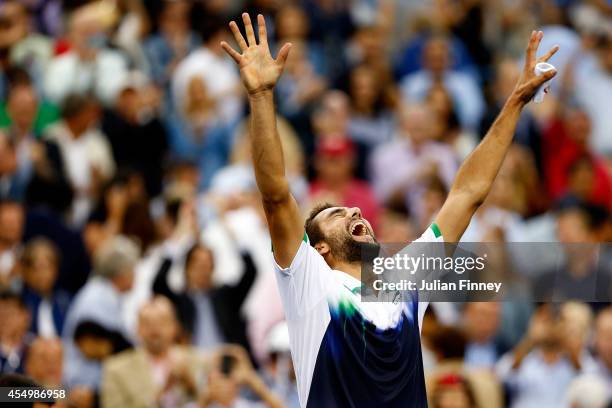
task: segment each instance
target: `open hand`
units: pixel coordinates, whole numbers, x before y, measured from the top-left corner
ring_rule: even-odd
[[[278,80],[282,72],[291,47],[291,43],[286,43],[280,50],[276,60],[272,58],[267,40],[267,35],[264,17],[260,13],[258,17],[259,45],[256,41],[253,27],[249,15],[243,12],[242,17],[245,26],[246,36],[246,41],[241,34],[237,25],[234,21],[230,22],[229,26],[242,53],[242,55],[236,51],[225,41],[221,42],[222,47],[234,60],[239,65],[241,77],[244,85],[250,95],[254,95],[263,91],[269,90],[273,88]]]
[[[543,36],[543,31],[532,31],[527,47],[525,61],[523,70],[513,92],[518,99],[524,103],[529,102],[542,84],[556,75],[556,70],[546,72],[539,76],[535,74],[535,67],[538,62],[546,62],[558,51],[559,47],[557,46],[552,47],[543,57],[536,58],[537,51]]]

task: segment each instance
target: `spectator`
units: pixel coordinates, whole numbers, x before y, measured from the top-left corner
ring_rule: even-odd
[[[118,168],[135,170],[141,173],[145,180],[146,192],[149,197],[156,197],[161,191],[163,169],[161,165],[166,157],[168,141],[165,128],[159,116],[159,90],[155,85],[151,84],[146,76],[138,71],[131,71],[118,94],[115,110],[106,110],[102,118],[101,130],[108,138]]]
[[[30,325],[30,312],[19,296],[9,292],[2,292],[0,295],[0,319],[3,323],[0,326],[0,373],[23,373],[25,368],[25,357],[29,346],[34,336],[27,331]]]
[[[589,370],[595,363],[588,350],[589,343],[592,339],[593,313],[587,304],[573,300],[564,303],[560,306],[559,313],[559,319],[564,331],[564,336],[566,336],[566,341],[571,349],[578,350],[581,363],[585,371]]]
[[[468,130],[476,129],[484,110],[484,103],[482,94],[476,82],[467,74],[450,69],[449,40],[445,37],[437,35],[429,38],[426,43],[423,50],[423,69],[404,78],[401,83],[401,89],[404,102],[419,102],[424,100],[431,87],[440,81],[449,92],[456,104],[461,125]]]
[[[562,246],[565,257],[563,263],[557,266],[556,270],[544,272],[535,282],[535,295],[537,299],[549,301],[580,300],[586,302],[595,302],[608,301],[612,288],[612,275],[607,264],[597,260],[597,250],[596,243],[601,232],[601,219],[606,219],[606,211],[600,211],[595,207],[590,207],[569,198],[560,203],[557,218],[557,237]],[[597,307],[597,303],[591,303],[591,307]],[[603,212],[603,216],[598,213]]]
[[[198,76],[192,76],[183,95],[185,99],[181,105],[184,110],[172,114],[168,120],[168,130],[169,144],[173,154],[179,159],[190,161],[198,165],[200,176],[199,188],[203,190],[210,187],[210,183],[216,172],[227,164],[231,147],[233,141],[228,127],[218,115],[218,103],[214,100],[208,83],[202,78]]]
[[[374,71],[380,82],[378,85],[382,93],[383,99],[388,103],[392,105],[396,104],[399,98],[399,93],[393,77],[393,73],[391,65],[389,39],[389,33],[383,21],[379,21],[358,27],[356,31],[353,35],[346,51],[346,58],[349,65],[353,68],[362,65],[367,66]]]
[[[513,351],[502,358],[498,363],[497,370],[499,376],[509,388],[511,399],[511,407],[560,406],[564,403],[564,392],[572,381],[583,369],[579,350],[571,347],[561,321],[553,315],[552,305],[545,304],[535,311],[527,333]]]
[[[0,263],[0,275],[4,280],[0,286],[13,285],[12,288],[17,292],[20,288],[17,273],[17,261],[21,255],[22,247],[22,242],[26,242],[37,237],[43,236],[54,242],[61,252],[60,272],[57,281],[57,287],[73,293],[81,287],[88,275],[89,261],[84,250],[80,235],[66,227],[56,215],[47,211],[39,209],[28,209],[21,203],[6,200],[0,202]]]
[[[395,70],[398,78],[403,78],[418,71],[423,68],[425,62],[422,56],[431,34],[429,33],[444,32],[444,29],[437,28],[438,22],[426,20],[437,19],[439,10],[450,4],[432,4],[413,4],[407,7],[423,8],[420,13],[416,10],[410,13],[408,25],[402,24],[402,29],[408,29],[414,31],[414,36],[408,38],[408,44],[400,44],[400,46],[405,48],[398,53]],[[458,71],[463,72],[477,78],[477,68],[471,58],[466,46],[462,41],[455,37],[451,36],[448,40],[449,44],[449,67],[454,71]]]
[[[44,135],[45,140],[56,144],[59,148],[67,177],[76,195],[71,211],[71,219],[75,225],[81,224],[91,209],[93,199],[105,181],[110,179],[115,171],[115,164],[111,149],[105,136],[95,125],[100,116],[100,110],[94,99],[88,96],[80,96],[75,94],[67,97],[62,108],[62,121],[48,128]]]
[[[25,188],[26,183],[18,173],[18,165],[16,149],[13,142],[8,135],[3,132],[0,132],[0,159],[2,164],[0,166],[0,198],[19,198]]]
[[[63,163],[56,145],[43,141],[37,141],[39,134],[35,128],[44,129],[55,119],[55,108],[43,105],[39,108],[36,94],[27,76],[24,81],[16,83],[11,88],[7,105],[6,128],[0,131],[1,154],[7,156],[2,159],[3,167],[0,171],[3,179],[0,195],[17,200],[25,200],[32,206],[40,205],[47,206],[61,213],[65,210],[72,198],[72,193],[63,173]],[[53,194],[49,194],[49,190],[53,190]]]
[[[22,211],[26,212],[24,229],[22,241],[27,242],[38,237],[45,237],[54,243],[60,252],[60,259],[59,272],[56,284],[57,288],[69,292],[72,297],[85,283],[90,273],[90,259],[86,252],[80,231],[69,228],[58,215],[58,214],[43,207],[32,205],[21,205]],[[54,194],[58,194],[62,191],[54,191]]]
[[[211,182],[211,190],[219,192],[232,193],[236,184],[251,189],[255,187],[253,171],[251,167],[252,156],[249,145],[248,124],[248,117],[237,126],[234,135],[234,143],[230,158],[230,165],[220,170]],[[285,168],[292,193],[300,203],[305,199],[307,192],[307,184],[304,178],[304,166],[305,160],[303,148],[295,131],[288,122],[288,121],[277,115],[277,128],[285,159]]]
[[[45,238],[39,237],[28,242],[22,252],[20,265],[24,283],[22,296],[32,313],[32,322],[31,331],[41,337],[55,337],[61,334],[70,303],[70,295],[65,291],[56,287],[60,259],[58,250],[52,242]]]
[[[456,155],[461,161],[465,159],[477,145],[473,134],[462,130],[458,120],[454,103],[449,93],[442,84],[436,84],[430,89],[426,99],[427,104],[430,106],[437,119],[430,125],[435,129],[433,139],[446,144],[452,147]]]
[[[63,173],[63,163],[56,145],[39,140],[44,130],[58,119],[59,115],[58,109],[53,105],[40,100],[28,74],[23,70],[15,68],[12,72],[12,79],[6,103],[0,104],[0,126],[8,136],[10,142],[13,146],[17,166],[11,180],[4,186],[11,198],[24,201],[33,206],[47,206],[61,213],[68,207],[72,198],[72,193]],[[5,166],[11,160],[4,159]]]
[[[109,330],[98,324],[89,320],[85,320],[78,324],[74,332],[73,341],[83,359],[78,371],[79,377],[70,387],[70,400],[80,407],[95,407],[99,397],[99,391],[98,387],[101,381],[101,368],[104,361],[113,355],[127,349],[131,346],[121,334],[115,331]]]
[[[206,368],[204,356],[193,348],[174,344],[178,331],[178,323],[175,317],[175,312],[170,301],[162,296],[157,296],[140,308],[138,320],[138,335],[142,344],[135,349],[121,353],[105,361],[100,403],[103,408],[159,405],[160,406],[180,405],[196,400],[203,390],[198,381]]]
[[[317,142],[325,139],[346,138],[350,138],[353,142],[357,150],[355,174],[359,179],[367,179],[367,157],[370,151],[369,147],[364,143],[355,140],[351,134],[350,123],[351,113],[350,100],[347,94],[338,90],[329,90],[321,98],[319,105],[312,115],[311,124],[314,134],[314,138],[309,134],[307,139],[300,135],[302,145],[306,152],[307,157],[314,157],[316,148]],[[312,167],[308,172],[314,176],[314,162],[311,159],[308,165]]]
[[[276,324],[270,331],[266,339],[266,346],[268,357],[264,366],[262,376],[267,385],[271,390],[285,401],[287,408],[298,408],[300,407],[296,384],[296,375],[290,353],[290,344],[288,327],[285,321]]]
[[[280,8],[277,12],[275,18],[275,33],[277,38],[276,43],[283,44],[290,41],[292,45],[301,44],[304,50],[304,57],[308,64],[317,76],[325,76],[328,71],[325,65],[327,62],[324,57],[319,43],[314,41],[309,41],[310,35],[310,23],[304,9],[299,5],[288,4]]]
[[[52,44],[51,40],[32,30],[30,22],[30,15],[26,4],[16,0],[3,1],[0,7],[0,35],[1,65],[3,69],[10,65],[23,66],[33,79],[35,84],[40,88],[45,68],[52,56]],[[0,73],[0,97],[5,98],[7,94],[7,78],[4,73]]]
[[[385,97],[384,81],[376,70],[368,65],[363,64],[352,69],[349,76],[349,86],[348,91],[351,98],[351,117],[349,123],[349,134],[356,141],[364,143],[371,147],[377,146],[390,140],[394,125],[390,112],[393,107]]]
[[[309,37],[313,42],[319,43],[323,47],[324,57],[328,66],[330,77],[334,78],[345,68],[343,59],[338,57],[346,50],[345,43],[346,39],[351,35],[354,29],[354,24],[350,15],[350,8],[346,6],[332,7],[324,2],[316,1],[318,2],[304,2],[303,6],[308,16],[310,30]]]
[[[608,393],[608,397],[612,399],[612,392],[610,392],[612,383],[612,307],[607,307],[599,312],[596,320],[595,329],[594,345],[596,357],[596,364],[595,373],[607,383]]]
[[[444,23],[453,34],[464,43],[469,53],[472,60],[480,67],[485,67],[489,66],[491,55],[491,51],[486,40],[487,37],[484,32],[486,28],[486,13],[490,5],[482,2],[468,3],[455,3],[449,2],[440,7],[440,12],[444,15],[445,19]]]
[[[143,47],[143,43],[151,30],[151,20],[147,9],[144,4],[149,1],[137,0],[131,0],[129,1],[121,1],[116,4],[112,3],[103,3],[97,7],[108,7],[115,18],[111,42],[123,51],[130,61],[130,66],[146,71],[148,67],[147,59]]]
[[[281,306],[281,300],[273,270],[273,259],[269,257],[271,245],[269,233],[263,222],[262,208],[257,197],[254,175],[244,167],[245,172],[241,175],[234,174],[234,182],[230,184],[218,183],[206,200],[212,204],[213,209],[219,216],[216,220],[207,223],[208,227],[202,235],[202,241],[215,252],[215,270],[212,277],[216,285],[233,285],[243,276],[243,263],[239,253],[247,253],[251,255],[257,270],[257,276],[241,308],[241,313],[245,319],[250,353],[259,364],[264,361],[267,355],[265,341],[268,332],[276,323],[284,318]]]
[[[221,351],[220,358],[217,358],[208,378],[208,386],[199,403],[203,407],[210,408],[220,406],[255,408],[261,408],[265,407],[274,408],[285,406],[268,388],[252,367],[247,353],[241,348],[234,346],[226,346]],[[250,390],[260,401],[250,401],[240,395],[242,390]]]
[[[248,344],[245,331],[245,323],[241,315],[241,307],[256,278],[256,269],[251,257],[247,252],[242,253],[242,260],[244,264],[244,271],[239,281],[234,285],[224,285],[214,289],[212,275],[214,268],[214,255],[211,249],[195,243],[189,250],[185,256],[185,290],[182,294],[173,292],[168,285],[167,280],[172,263],[172,259],[166,258],[162,264],[153,284],[154,293],[166,296],[174,303],[182,328],[192,343],[202,349],[211,349],[227,342],[239,344],[248,349]]]
[[[465,365],[472,368],[478,368],[493,369],[495,364],[502,353],[495,337],[499,326],[501,314],[501,309],[499,304],[494,302],[471,302],[465,305],[463,312],[463,327],[467,340],[465,355]]]
[[[428,397],[431,407],[445,401],[435,401],[434,397],[445,400],[449,397],[439,394],[445,394],[447,390],[439,389],[436,384],[445,383],[444,379],[449,376],[465,378],[472,390],[476,406],[502,407],[502,396],[500,384],[492,373],[484,370],[470,369],[464,365],[466,339],[462,332],[452,327],[446,326],[435,326],[429,337],[430,346],[436,358],[436,365],[426,377],[427,389],[432,390],[436,388],[437,392],[429,392]]]
[[[14,70],[12,82],[8,94],[6,104],[0,105],[0,127],[5,127],[4,131],[8,136],[13,149],[16,162],[16,166],[8,187],[8,195],[14,199],[23,200],[25,196],[28,185],[36,175],[37,160],[41,160],[40,156],[44,151],[43,145],[36,142],[36,139],[44,128],[57,119],[56,108],[51,105],[39,102],[39,99],[29,77],[24,70]],[[4,158],[3,163],[10,163],[10,159]]]
[[[128,189],[132,190],[132,195],[138,198],[128,203],[125,210],[123,226],[121,233],[131,239],[139,245],[143,253],[148,253],[153,246],[158,243],[157,232],[150,211],[150,204],[146,192],[145,183],[140,173],[134,173],[128,176]]]
[[[74,93],[81,94],[92,93],[106,106],[112,106],[119,90],[124,81],[127,74],[127,63],[123,56],[118,52],[108,48],[107,22],[105,16],[101,14],[101,9],[94,3],[90,3],[75,10],[70,16],[68,22],[68,37],[70,41],[71,49],[65,53],[54,57],[49,64],[44,80],[45,95],[52,101],[58,104],[62,104],[67,96]]]
[[[149,218],[148,198],[145,189],[144,182],[139,172],[122,171],[104,185],[98,201],[90,214],[83,232],[85,243],[90,254],[94,254],[100,245],[117,234],[129,235],[133,239],[138,240],[144,251],[149,245],[156,241],[156,234]],[[148,236],[141,236],[139,225],[147,232]],[[140,210],[139,214],[135,213],[135,209]]]
[[[32,341],[28,349],[25,365],[25,373],[41,385],[50,389],[58,389],[62,388],[63,362],[63,347],[61,341],[56,338],[46,338],[38,337]]]
[[[383,208],[379,216],[378,227],[376,231],[379,242],[394,243],[400,243],[411,242],[418,238],[417,231],[414,220],[409,217],[402,208]]]
[[[297,128],[298,132],[303,133],[307,132],[308,120],[309,114],[312,108],[326,88],[327,84],[325,80],[315,69],[312,64],[308,59],[308,50],[303,42],[299,42],[294,46],[294,51],[288,61],[286,67],[286,74],[279,82],[279,87],[277,90],[278,99],[280,103],[279,108],[279,112],[289,120]]]
[[[120,333],[107,329],[93,321],[85,320],[78,324],[75,330],[73,339],[80,352],[88,359],[95,361],[102,362],[107,358],[112,355],[130,348],[130,344],[127,341]]]
[[[0,201],[0,289],[4,289],[8,288],[17,289],[14,285],[18,282],[14,281],[17,276],[17,264],[21,247],[21,241],[24,231],[25,216],[23,207],[19,203],[11,201]]]
[[[457,168],[456,158],[449,147],[433,141],[430,124],[433,119],[433,112],[425,105],[408,105],[401,109],[398,129],[401,137],[380,146],[373,154],[371,161],[372,184],[379,200],[384,203],[396,201],[405,203],[411,213],[418,218],[422,212],[418,205],[418,197],[422,192],[428,180],[434,177],[438,177],[443,181],[445,188],[449,188]]]
[[[309,198],[312,202],[329,201],[343,206],[360,208],[364,217],[371,223],[372,227],[376,229],[379,210],[374,194],[367,183],[354,177],[354,171],[356,155],[355,145],[347,138],[320,139],[317,148],[315,158],[315,167],[317,176],[310,186]]]
[[[604,160],[590,147],[591,121],[587,113],[579,107],[567,107],[552,121],[544,132],[542,143],[544,154],[544,169],[549,193],[553,199],[557,199],[569,193],[573,193],[583,200],[592,204],[612,208],[612,181]]]
[[[202,37],[203,43],[201,47],[194,51],[188,56],[176,67],[172,80],[172,89],[173,107],[176,112],[184,112],[188,99],[186,95],[189,91],[194,77],[201,78],[206,89],[215,106],[215,116],[224,125],[233,125],[238,121],[242,108],[240,95],[238,90],[239,84],[239,78],[232,61],[228,59],[220,45],[220,40],[227,40],[227,35],[225,23],[220,21],[215,21],[204,28]]]
[[[189,14],[192,6],[191,2],[182,0],[176,1],[163,0],[161,5],[161,9],[157,18],[157,32],[151,35],[144,43],[144,49],[150,68],[151,76],[154,82],[165,90],[169,90],[169,84],[175,69],[185,57],[198,47],[199,41],[195,33],[190,30]]]
[[[593,121],[593,131],[591,145],[597,153],[609,157],[612,155],[612,144],[609,132],[612,125],[612,117],[606,113],[604,107],[611,102],[612,88],[612,32],[609,27],[609,21],[607,31],[599,35],[593,50],[597,60],[587,72],[582,72],[574,87],[574,95],[581,105],[584,106],[586,111]]]
[[[139,249],[134,243],[125,237],[118,235],[107,240],[98,250],[95,255],[94,266],[94,275],[75,297],[74,302],[67,317],[63,333],[64,339],[71,339],[77,324],[86,319],[95,321],[108,329],[116,330],[125,335],[127,333],[121,322],[121,311],[120,300],[121,294],[127,292],[132,286],[134,275],[133,269],[139,257]]]
[[[475,407],[476,403],[472,388],[468,381],[460,376],[451,374],[439,378],[434,388],[431,392],[432,396],[432,408],[466,408]]]
[[[8,132],[14,136],[19,143],[40,137],[45,128],[59,119],[60,113],[56,106],[42,99],[39,93],[32,82],[32,80],[27,71],[20,68],[13,68],[9,73],[10,82],[5,102],[0,103],[0,128],[6,128]]]
[[[68,386],[85,385],[95,389],[99,386],[101,378],[101,368],[99,363],[90,361],[86,358],[76,346],[73,341],[75,331],[79,323],[87,320],[98,324],[106,329],[115,331],[129,339],[129,334],[123,322],[121,296],[131,289],[134,278],[134,268],[139,256],[139,250],[133,242],[123,236],[115,236],[103,244],[95,254],[94,267],[94,275],[77,294],[67,316],[62,335],[64,341],[67,346],[65,363],[66,367],[66,382]]]
[[[300,133],[308,130],[303,128],[307,126],[309,113],[313,105],[326,87],[325,75],[327,72],[326,61],[323,57],[322,50],[318,43],[308,41],[309,25],[305,12],[299,5],[285,5],[276,13],[276,30],[277,44],[283,44],[290,41],[294,47],[285,69],[285,74],[279,82],[277,90],[279,103],[279,112],[290,120]]]
[[[515,143],[510,148],[497,176],[485,203],[481,206],[472,219],[462,238],[462,242],[485,242],[487,237],[499,233],[503,239],[509,242],[524,241],[525,222],[522,217],[531,213],[530,197],[541,197],[541,190],[531,185],[533,181],[537,182],[537,172],[527,149]]]
[[[431,179],[426,181],[424,189],[417,203],[418,212],[414,216],[414,220],[419,230],[426,229],[433,221],[439,210],[442,208],[447,192],[445,185],[437,176]]]

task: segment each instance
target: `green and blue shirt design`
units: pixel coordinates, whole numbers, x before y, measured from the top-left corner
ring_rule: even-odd
[[[284,269],[276,265],[276,274],[290,335],[290,346],[296,374],[300,404],[304,407],[427,407],[427,401],[423,370],[420,339],[420,328],[427,303],[418,301],[415,295],[410,301],[392,302],[362,302],[360,293],[361,282],[346,273],[331,269],[315,249],[310,246],[306,237],[289,267]],[[443,242],[442,237],[434,223],[416,242]]]

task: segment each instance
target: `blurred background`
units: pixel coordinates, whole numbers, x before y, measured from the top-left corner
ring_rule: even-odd
[[[543,103],[529,105],[521,116],[513,144],[490,195],[463,236],[466,242],[528,242],[593,243],[612,242],[612,3],[608,0],[231,0],[1,0],[0,11],[0,369],[6,381],[26,381],[22,374],[45,386],[66,388],[69,397],[61,407],[226,407],[299,406],[283,313],[273,274],[270,242],[251,167],[247,133],[248,108],[236,66],[219,47],[220,40],[233,41],[226,24],[244,11],[265,15],[273,53],[288,40],[294,45],[276,92],[279,131],[292,191],[305,212],[321,200],[360,208],[382,242],[408,242],[421,235],[441,206],[460,163],[481,140],[514,87],[529,34],[536,28],[545,32],[541,53],[557,43],[562,48],[550,61],[559,71]],[[587,304],[560,296],[554,304],[534,304],[526,293],[523,301],[497,303],[431,304],[423,330],[423,350],[430,405],[437,408],[492,407],[539,407],[603,408],[609,405],[612,389],[612,308],[605,302]],[[610,298],[610,251],[568,251],[560,269],[571,286],[595,284]],[[545,289],[553,286],[545,253],[540,255],[529,272]],[[524,294],[520,280],[514,292]]]

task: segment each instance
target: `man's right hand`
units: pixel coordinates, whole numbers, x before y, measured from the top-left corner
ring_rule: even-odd
[[[274,105],[273,90],[283,71],[291,45],[286,43],[280,50],[276,60],[272,58],[268,44],[264,17],[258,14],[259,44],[257,44],[249,15],[245,13],[242,15],[246,34],[246,40],[241,34],[236,23],[232,21],[229,26],[241,51],[240,54],[223,41],[220,46],[238,63],[243,83],[249,95],[250,116],[249,136],[257,186],[260,192],[274,250],[274,256],[278,264],[285,269],[290,265],[301,244],[304,233],[303,221],[297,203],[291,194],[288,180],[285,174],[285,167],[282,148],[276,125],[277,118]]]
[[[256,41],[253,27],[249,15],[243,12],[242,16],[246,33],[246,39],[242,36],[236,22],[232,21],[229,26],[242,53],[242,55],[236,51],[226,42],[221,42],[221,46],[234,60],[239,65],[241,77],[244,85],[250,95],[256,95],[262,92],[273,89],[279,78],[282,72],[291,47],[290,43],[285,43],[280,50],[276,60],[272,58],[267,40],[267,35],[264,17],[258,14],[259,44]]]

